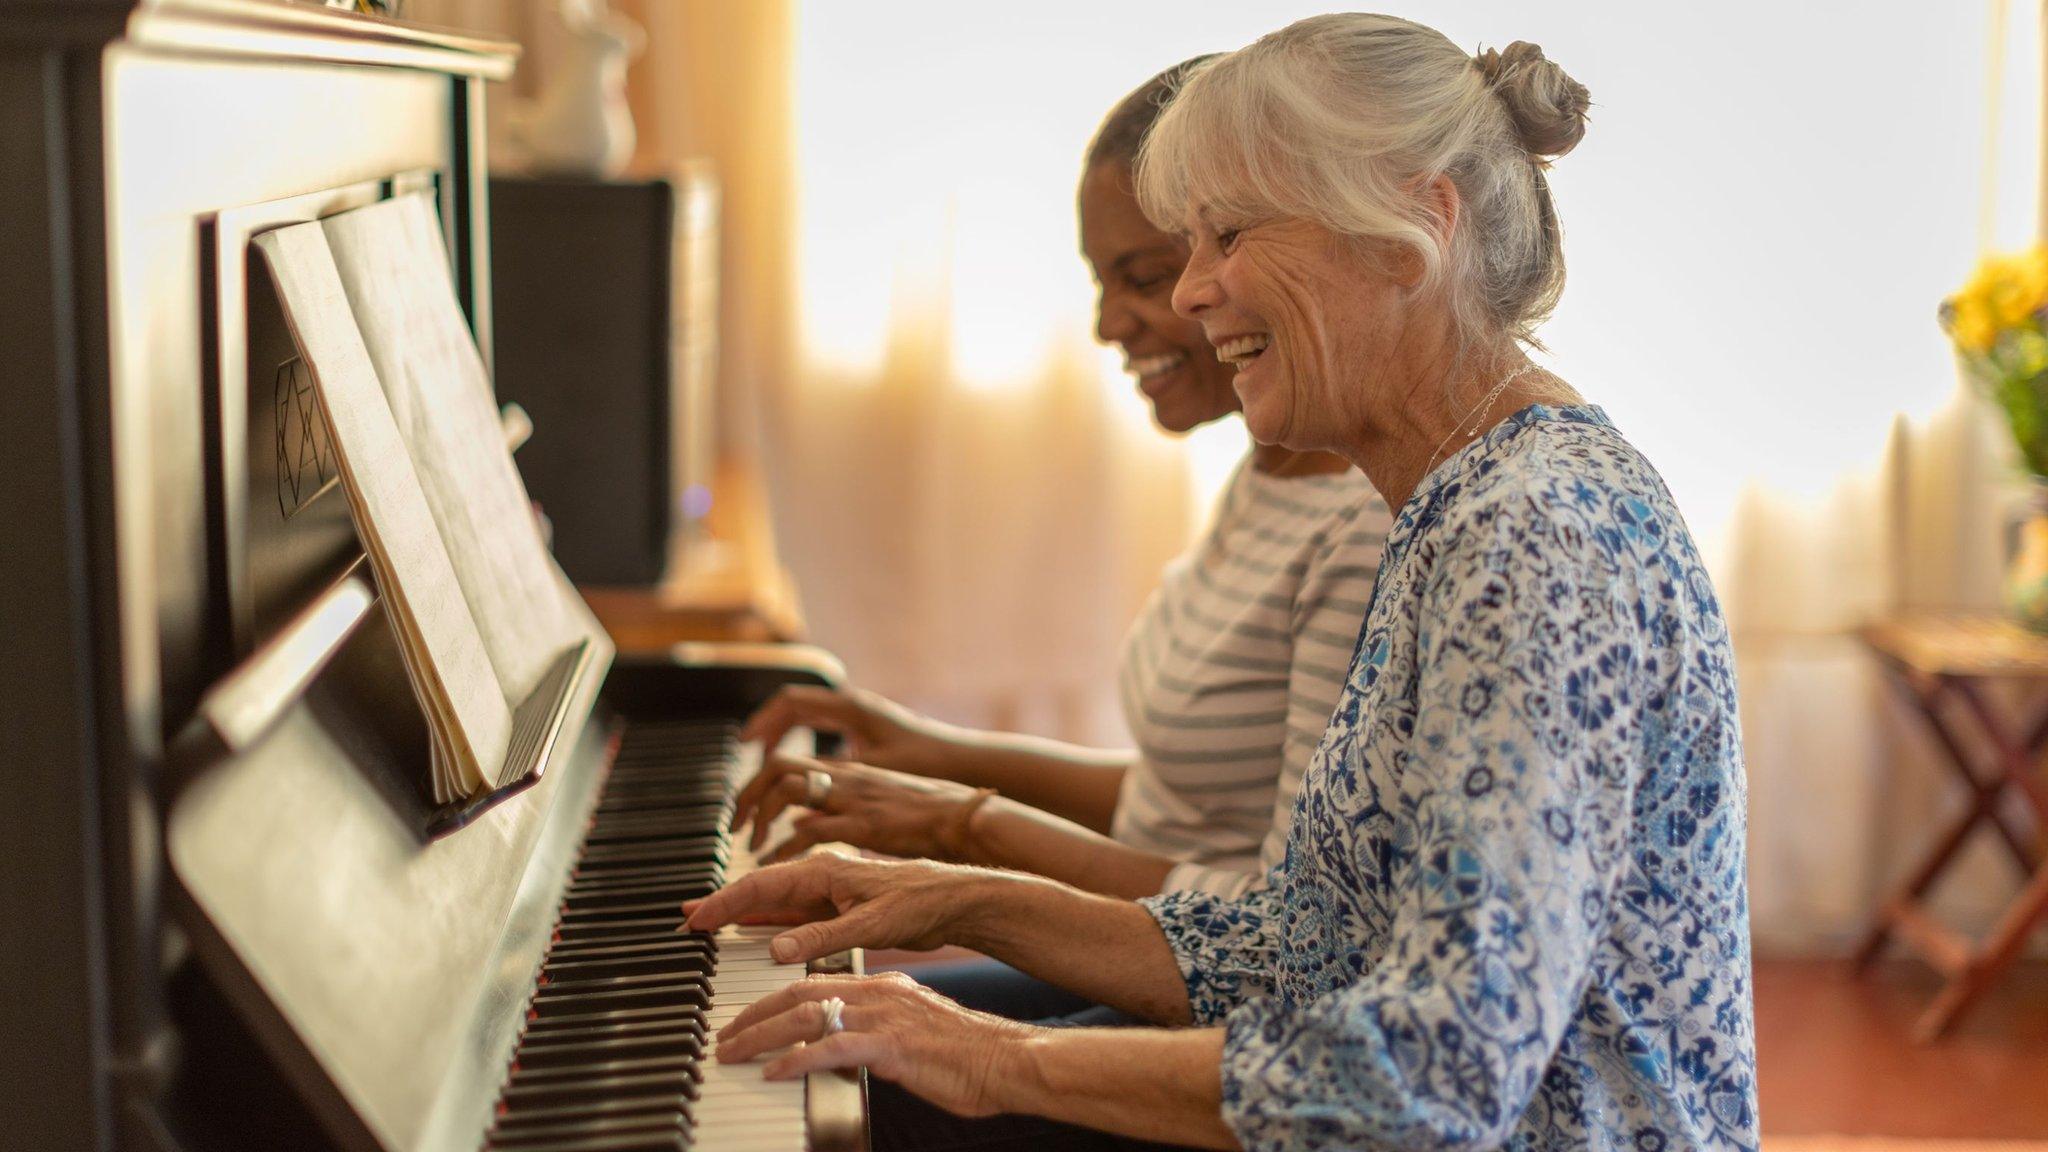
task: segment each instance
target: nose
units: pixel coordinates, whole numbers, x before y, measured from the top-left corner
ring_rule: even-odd
[[[1197,244],[1176,285],[1171,300],[1172,308],[1177,315],[1190,320],[1199,319],[1202,313],[1221,302],[1221,294],[1214,276],[1214,261],[1207,244]]]
[[[1098,298],[1095,332],[1099,341],[1105,344],[1112,344],[1126,341],[1137,334],[1141,326],[1133,311],[1117,300],[1110,291],[1105,289]]]

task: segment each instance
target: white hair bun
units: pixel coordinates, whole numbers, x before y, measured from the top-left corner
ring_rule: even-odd
[[[1506,106],[1518,137],[1526,151],[1539,158],[1555,158],[1570,152],[1584,136],[1590,102],[1588,90],[1547,58],[1537,44],[1517,40],[1501,50],[1486,49],[1473,60],[1488,85]]]

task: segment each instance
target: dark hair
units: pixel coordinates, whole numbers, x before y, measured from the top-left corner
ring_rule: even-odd
[[[1099,164],[1112,161],[1128,166],[1133,164],[1145,135],[1158,118],[1160,113],[1191,72],[1222,54],[1209,53],[1186,60],[1159,73],[1122,99],[1105,118],[1091,141],[1086,153],[1086,168],[1091,171]]]

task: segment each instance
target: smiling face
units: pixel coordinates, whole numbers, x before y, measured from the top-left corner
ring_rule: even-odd
[[[1174,313],[1173,295],[1189,253],[1180,238],[1157,230],[1142,214],[1132,193],[1129,166],[1115,161],[1094,165],[1084,178],[1079,195],[1081,247],[1099,285],[1096,334],[1101,341],[1118,346],[1161,428],[1182,433],[1236,411],[1239,399],[1231,384],[1232,367],[1219,362],[1204,336],[1202,326]]]
[[[1404,273],[1399,258],[1371,259],[1358,244],[1316,223],[1292,217],[1254,224],[1215,219],[1196,209],[1186,217],[1192,255],[1172,299],[1177,313],[1198,323],[1218,356],[1235,370],[1232,382],[1255,440],[1299,450],[1340,450],[1371,422],[1374,394],[1386,392],[1408,320],[1413,273]]]

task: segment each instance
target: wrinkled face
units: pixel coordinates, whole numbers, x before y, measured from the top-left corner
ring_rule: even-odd
[[[1197,206],[1185,218],[1192,255],[1172,299],[1177,314],[1197,321],[1219,358],[1234,368],[1233,384],[1253,438],[1299,450],[1338,449],[1364,422],[1375,393],[1384,391],[1381,377],[1399,344],[1408,296],[1388,261],[1372,259],[1353,241],[1311,221],[1295,218],[1250,222],[1215,218]]]
[[[1140,210],[1132,193],[1129,167],[1114,162],[1095,165],[1085,176],[1079,195],[1081,248],[1098,284],[1097,335],[1102,342],[1118,346],[1161,428],[1181,433],[1236,411],[1239,402],[1231,384],[1232,369],[1216,359],[1198,324],[1175,314],[1172,303],[1175,286],[1187,261],[1187,248],[1180,238],[1154,228]]]

